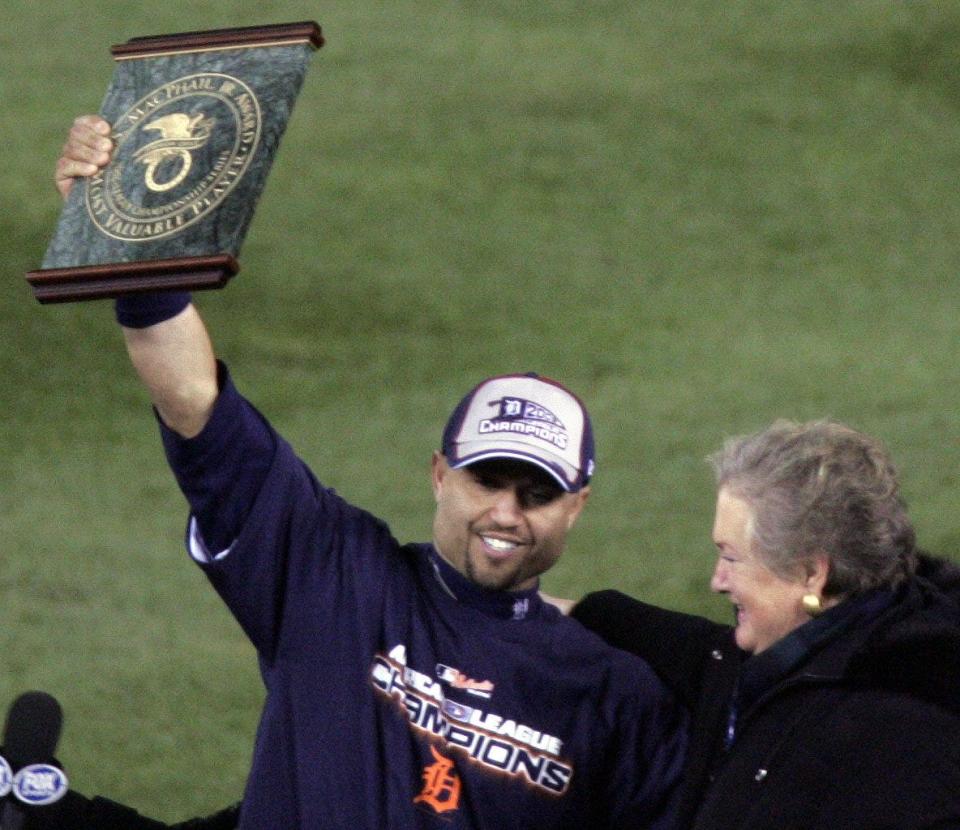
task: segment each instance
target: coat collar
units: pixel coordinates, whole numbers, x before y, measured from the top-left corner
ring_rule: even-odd
[[[918,697],[960,715],[960,595],[943,591],[941,582],[932,580],[922,573],[904,587],[902,599],[881,618],[856,651],[849,655],[848,674],[859,682]]]
[[[755,701],[775,692],[782,684],[799,682],[846,683],[911,695],[960,715],[960,568],[945,560],[923,555],[916,576],[898,589],[888,607],[873,616],[858,617],[837,636],[824,636],[820,643],[804,652],[799,660],[789,660],[789,654],[803,648],[795,644],[787,647],[786,670],[778,673],[771,684],[765,683],[759,693],[751,698]],[[753,659],[740,652],[745,659],[741,668],[741,681]]]

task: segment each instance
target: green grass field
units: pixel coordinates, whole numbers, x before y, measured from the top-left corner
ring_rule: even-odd
[[[39,306],[22,276],[38,266],[60,211],[51,171],[72,116],[97,109],[113,72],[109,46],[143,34],[316,19],[329,41],[315,57],[241,256],[242,272],[226,291],[196,297],[238,382],[330,486],[387,519],[402,540],[428,537],[432,504],[426,474],[444,419],[462,392],[488,373],[533,369],[563,379],[591,404],[600,452],[593,496],[561,564],[545,579],[545,589],[571,597],[609,585],[666,605],[726,619],[727,603],[708,594],[713,487],[704,458],[729,434],[754,430],[777,418],[835,417],[883,437],[897,458],[923,545],[956,558],[960,549],[960,372],[957,359],[960,243],[960,6],[931,2],[603,2],[294,2],[38,3],[9,0],[0,12],[0,96],[5,106],[0,220],[5,288],[0,294],[0,479],[1,705],[29,687],[53,692],[67,711],[60,756],[78,790],[109,795],[167,820],[218,807],[240,795],[262,695],[252,650],[181,548],[185,506],[164,464],[148,404],[130,369],[108,303]]]

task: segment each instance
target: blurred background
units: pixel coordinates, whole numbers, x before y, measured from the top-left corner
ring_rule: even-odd
[[[39,306],[23,276],[39,265],[61,209],[51,172],[73,116],[97,110],[113,74],[110,46],[135,36],[316,19],[328,40],[313,61],[240,256],[242,270],[226,290],[195,297],[236,380],[329,486],[389,521],[401,541],[429,539],[433,503],[428,484],[429,459],[447,414],[465,390],[489,373],[533,370],[562,379],[590,404],[597,432],[598,466],[591,502],[544,589],[568,597],[611,586],[654,602],[726,621],[729,603],[708,593],[714,487],[704,458],[727,436],[761,428],[776,418],[837,418],[881,437],[892,448],[923,546],[956,559],[960,548],[958,328],[960,240],[960,6],[929,1],[683,2],[506,3],[497,0],[301,2],[31,3],[7,0],[0,11],[0,97],[3,101],[0,218],[4,287],[0,294],[0,646],[0,705],[32,687],[54,693],[67,711],[60,756],[76,789],[117,798],[170,821],[217,808],[241,794],[262,694],[253,651],[181,547],[186,507],[165,465],[147,399],[133,376],[108,302]]]

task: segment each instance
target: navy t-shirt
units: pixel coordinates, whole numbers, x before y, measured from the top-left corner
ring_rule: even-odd
[[[186,441],[163,429],[169,460],[192,507],[187,545],[258,651],[267,694],[242,811],[243,830],[426,828],[658,828],[670,828],[685,744],[684,716],[644,661],[613,649],[541,600],[536,591],[502,592],[475,587],[439,557],[430,544],[400,545],[381,521],[325,489],[255,409],[239,395],[223,371],[223,387],[210,422],[198,437]]]

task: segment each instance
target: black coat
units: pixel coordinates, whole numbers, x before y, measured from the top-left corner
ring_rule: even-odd
[[[943,830],[960,828],[960,569],[942,561],[924,557],[919,576],[899,592],[897,601],[868,625],[845,632],[815,653],[739,715],[737,737],[729,751],[723,748],[728,713],[741,662],[748,657],[734,644],[731,627],[642,603],[612,590],[591,594],[578,604],[573,615],[614,645],[644,657],[691,710],[691,734],[681,826],[705,830]]]

